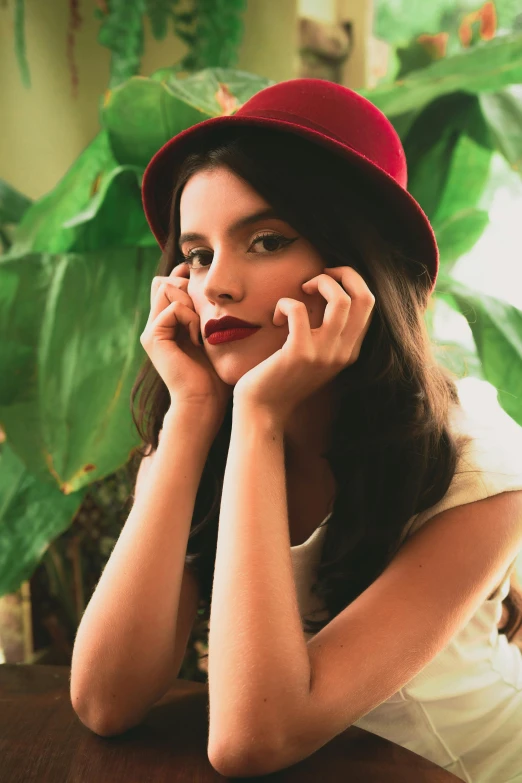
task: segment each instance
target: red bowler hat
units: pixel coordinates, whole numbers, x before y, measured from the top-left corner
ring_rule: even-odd
[[[409,255],[426,265],[432,282],[430,294],[434,289],[439,267],[439,255],[435,235],[427,217],[418,203],[407,191],[407,168],[404,150],[394,127],[382,112],[368,100],[349,88],[322,79],[298,78],[281,82],[265,88],[254,95],[233,114],[205,120],[179,133],[163,145],[150,161],[144,173],[142,184],[142,199],[145,216],[158,243],[163,250],[168,236],[171,200],[177,170],[186,156],[208,142],[214,130],[229,127],[249,126],[273,128],[304,137],[349,160],[375,187],[376,193],[389,209],[397,227],[403,227],[404,246]]]

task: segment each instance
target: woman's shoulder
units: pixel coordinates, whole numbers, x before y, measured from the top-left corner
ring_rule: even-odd
[[[450,416],[450,427],[453,434],[461,441],[455,474],[445,495],[433,506],[413,516],[403,532],[403,537],[411,535],[433,516],[456,506],[480,500],[503,492],[522,489],[522,427],[502,409],[498,402],[495,388],[477,379],[465,379],[457,382],[460,404],[453,407]]]
[[[484,485],[487,496],[513,488],[512,484],[522,480],[522,427],[500,407],[495,389],[490,384],[472,379],[465,379],[458,383],[460,405],[454,407],[450,417],[450,425],[455,435],[463,435],[467,439],[460,453],[455,476],[469,476],[474,473]]]

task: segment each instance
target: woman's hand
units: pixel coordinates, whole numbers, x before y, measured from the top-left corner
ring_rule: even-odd
[[[304,303],[291,298],[283,298],[278,301],[272,323],[282,326],[288,323],[289,335],[283,347],[244,375],[234,387],[234,405],[240,403],[269,410],[280,424],[284,425],[290,415],[299,404],[332,379],[345,367],[354,363],[359,356],[362,343],[370,325],[375,299],[361,276],[352,267],[342,266],[326,270],[301,286],[307,294],[318,290],[327,301],[322,324],[318,329],[311,329],[307,308]]]
[[[220,425],[233,392],[233,387],[223,382],[217,374],[199,341],[200,333],[200,320],[188,291],[189,271],[185,264],[176,265],[168,277],[154,277],[151,287],[151,308],[148,321],[140,339],[141,343],[168,389],[173,404],[177,406],[188,404],[204,405],[206,413],[211,412],[216,418],[216,423]]]

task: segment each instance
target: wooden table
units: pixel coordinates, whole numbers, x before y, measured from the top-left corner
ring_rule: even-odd
[[[0,783],[148,783],[201,783],[227,779],[215,771],[209,763],[206,750],[208,733],[208,685],[180,679],[151,710],[142,724],[119,736],[100,737],[85,727],[73,711],[69,693],[70,668],[65,666],[0,664]],[[373,734],[352,726],[306,759],[293,766],[270,775],[245,778],[240,780],[263,780],[308,783],[346,783],[385,783],[454,783],[460,779],[420,756]]]

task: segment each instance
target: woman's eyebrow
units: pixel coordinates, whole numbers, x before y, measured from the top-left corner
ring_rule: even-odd
[[[229,237],[240,229],[264,219],[280,219],[279,217],[272,208],[264,208],[264,209],[243,217],[239,219],[228,227],[226,232]],[[208,238],[203,234],[195,232],[187,232],[181,234],[179,238],[180,247],[183,243],[191,241],[204,241]]]

